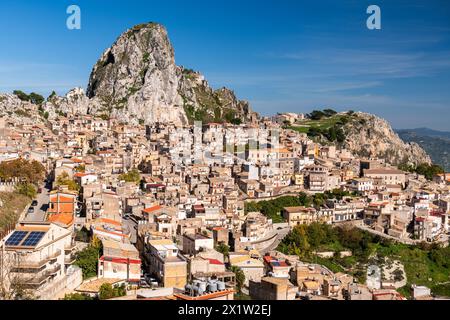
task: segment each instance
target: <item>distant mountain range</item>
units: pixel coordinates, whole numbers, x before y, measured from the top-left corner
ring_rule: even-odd
[[[427,128],[418,128],[416,129],[406,129],[396,130],[401,139],[402,139],[406,142],[415,142],[421,146],[432,158],[433,162],[443,167],[446,171],[450,172],[450,132],[440,131],[435,130]]]

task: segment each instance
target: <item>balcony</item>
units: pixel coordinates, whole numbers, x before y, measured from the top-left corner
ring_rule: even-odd
[[[75,242],[71,242],[70,244],[65,246],[64,249],[65,252],[68,253],[66,252],[71,252],[76,248],[76,244]]]
[[[53,276],[57,276],[56,275],[61,269],[61,265],[58,264],[51,268],[45,270],[39,274],[32,277],[24,277],[20,279],[24,288],[29,289],[36,289],[43,285],[47,280]]]
[[[69,265],[73,264],[76,260],[76,256],[74,254],[70,254],[72,255],[66,256],[65,261],[65,265]]]
[[[44,267],[48,262],[55,261],[61,254],[61,250],[56,250],[55,253],[37,262],[19,261],[13,266],[15,272],[22,272],[19,270],[28,269],[40,269]]]
[[[51,276],[56,275],[61,269],[61,265],[59,264],[55,265],[54,267],[50,268],[43,273],[46,273]]]
[[[48,257],[48,260],[51,261],[55,261],[61,254],[61,250],[56,250],[53,254]]]
[[[50,261],[47,259],[42,260],[37,262],[17,262],[13,267],[13,272],[22,272],[22,270],[29,269],[40,269],[44,267]]]
[[[31,278],[27,278],[20,280],[23,281],[23,287],[26,289],[36,289],[43,285],[49,278],[51,276],[47,274],[42,274],[42,275]]]

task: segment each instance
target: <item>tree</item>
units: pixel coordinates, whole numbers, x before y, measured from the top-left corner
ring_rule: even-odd
[[[342,128],[338,128],[336,131],[336,140],[338,143],[342,143],[345,142],[346,138],[344,131],[343,132]]]
[[[99,299],[101,300],[105,300],[110,299],[115,297],[114,294],[114,289],[111,284],[107,283],[103,284],[102,284],[99,291]]]
[[[37,105],[41,105],[45,100],[45,98],[41,95],[34,92],[32,92],[29,96],[29,98],[30,102]]]
[[[49,101],[56,97],[57,95],[55,91],[51,91],[53,92],[48,96],[47,101]]]
[[[308,134],[309,137],[318,137],[322,135],[322,130],[316,127],[310,127],[307,134]]]
[[[0,250],[0,266],[1,270],[0,275],[0,300],[30,300],[34,298],[32,294],[24,287],[25,280],[21,274],[13,271],[23,262],[23,257],[12,252]]]
[[[329,128],[327,133],[326,136],[329,141],[333,142],[337,140],[337,136],[336,129],[334,126]]]
[[[287,253],[290,254],[296,255],[300,257],[304,257],[309,255],[310,253],[311,246],[308,240],[306,226],[304,225],[299,225],[294,228],[282,242],[285,245]]]
[[[84,225],[83,228],[79,230],[76,231],[75,237],[76,241],[87,243],[89,243],[90,233],[90,232]]]
[[[419,164],[415,170],[418,174],[423,175],[429,180],[432,180],[435,175],[444,173],[444,169],[442,167],[433,164],[431,165],[425,163],[423,164]]]
[[[318,193],[313,196],[313,202],[315,207],[318,208],[324,205],[325,203],[325,199],[324,194]]]
[[[70,179],[68,174],[66,173],[68,172],[64,172],[56,178],[56,186],[66,186],[70,189],[69,190],[75,191],[79,191],[80,189],[80,187],[74,180]]]
[[[0,179],[4,181],[8,181],[15,178],[19,180],[24,183],[31,183],[36,184],[44,178],[46,170],[42,164],[34,160],[30,161],[21,158],[15,160],[9,161],[5,161],[0,163]]]
[[[230,249],[230,247],[224,243],[220,242],[222,243],[219,243],[216,247],[216,251],[220,252],[221,253],[226,257],[228,257]]]
[[[239,118],[235,118],[230,121],[231,124],[238,125],[242,124],[242,119]]]
[[[427,180],[432,180],[435,175],[444,173],[444,169],[438,165],[432,164],[432,165],[425,163],[420,164],[416,166],[406,163],[402,163],[397,167],[401,170],[409,172],[414,172],[421,175],[425,176]]]
[[[306,234],[308,238],[308,242],[310,243],[311,247],[316,248],[320,246],[321,244],[325,242],[327,235],[327,233],[325,229],[325,225],[323,225],[318,223],[314,223],[312,224],[306,228]]]
[[[312,203],[312,198],[309,196],[304,192],[300,192],[299,196],[299,200],[302,206],[306,207],[310,207]]]
[[[82,269],[83,278],[86,279],[93,277],[97,275],[98,261],[102,251],[102,247],[101,242],[97,239],[98,240],[93,240],[89,246],[76,254],[76,260],[74,264],[78,266]]]
[[[309,118],[313,120],[321,120],[324,116],[325,118],[325,116],[324,112],[316,110],[312,111],[309,115]]]
[[[75,170],[77,172],[79,172],[84,173],[86,170],[86,166],[84,165],[80,165],[76,167]]]
[[[236,287],[239,293],[241,293],[243,287],[245,282],[245,275],[241,268],[240,268],[236,266],[231,266],[230,270],[235,273]]]
[[[66,294],[63,300],[93,300],[95,299],[89,296],[89,295],[77,293],[74,293],[70,294]]]
[[[122,286],[115,287],[108,283],[104,283],[100,288],[99,293],[99,299],[102,300],[106,300],[118,297],[125,296],[126,294],[126,289],[125,285],[120,285]]]
[[[21,100],[24,101],[30,101],[30,99],[28,95],[24,92],[20,90],[14,90],[13,93],[15,95]]]
[[[324,111],[323,109],[323,114],[324,112],[325,116],[330,117],[337,114],[338,113],[334,110],[332,109],[325,109]]]
[[[139,184],[141,180],[141,177],[139,171],[136,169],[134,169],[130,171],[119,176],[119,180],[122,180],[126,182],[133,182],[137,184]]]
[[[25,196],[31,199],[35,198],[37,194],[37,192],[36,188],[33,184],[27,183],[21,183],[16,186],[16,192]]]

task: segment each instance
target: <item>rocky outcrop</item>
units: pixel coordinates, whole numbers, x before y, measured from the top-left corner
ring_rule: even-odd
[[[245,122],[253,115],[247,103],[238,101],[232,91],[225,89],[214,91],[199,73],[179,67],[175,63],[174,50],[169,40],[166,29],[161,24],[149,23],[136,26],[122,34],[112,46],[106,50],[94,67],[91,74],[86,96],[96,102],[87,110],[92,114],[108,114],[128,122],[139,120],[148,124],[156,122],[170,122],[182,125],[194,120],[212,121],[233,120],[238,118]]]
[[[41,108],[50,120],[60,115],[90,114],[105,117],[113,117],[124,122],[134,124],[140,123],[151,124],[158,122],[185,125],[196,120],[206,122],[228,122],[239,123],[257,119],[258,115],[250,109],[248,102],[238,100],[233,91],[226,88],[216,90],[212,89],[200,73],[176,65],[174,51],[164,27],[154,22],[135,26],[121,35],[112,46],[105,51],[92,70],[86,94],[81,88],[75,88],[63,97],[55,95],[50,96]],[[16,109],[16,105],[24,104],[16,96],[5,96],[10,109]]]
[[[166,29],[161,25],[154,23],[136,25],[121,35],[112,46],[105,51],[92,69],[86,93],[80,88],[71,89],[63,98],[52,94],[40,108],[42,113],[46,113],[49,120],[61,115],[90,114],[106,118],[113,117],[130,124],[173,123],[177,125],[185,125],[196,120],[207,122],[245,122],[259,117],[251,109],[247,102],[238,100],[233,92],[226,88],[213,90],[201,74],[175,64],[174,50],[169,40]],[[8,104],[9,113],[16,109],[21,110],[24,103],[14,95],[4,95],[1,99],[5,100],[4,105]]]
[[[81,114],[79,115],[87,114],[90,107],[95,104],[95,101],[91,100],[86,96],[85,91],[81,88],[75,88],[68,92],[65,97],[60,97],[56,95],[51,95],[43,105],[44,111],[49,113],[49,118],[52,119],[59,115],[73,114],[74,115]]]
[[[43,121],[43,118],[39,114],[43,115],[38,106],[34,104],[27,101],[23,101],[19,99],[16,95],[12,94],[0,94],[0,117],[7,117],[11,121],[17,124],[28,124],[39,123]]]
[[[213,90],[201,74],[187,69],[181,68],[180,86],[178,91],[183,101],[184,109],[189,120],[200,120],[206,122],[225,122],[237,123],[250,121],[258,118],[257,114],[251,110],[248,102],[238,100],[233,91],[226,88],[222,88],[217,90]]]
[[[93,114],[105,113],[126,121],[137,119],[143,120],[147,124],[157,122],[172,122],[178,124],[186,124],[187,120],[183,107],[183,101],[178,92],[179,82],[181,73],[175,64],[174,51],[170,43],[165,28],[158,24],[150,23],[136,26],[120,36],[111,48],[107,49],[92,70],[87,91],[88,97],[99,102],[88,111]]]
[[[385,159],[388,164],[397,165],[406,163],[411,164],[431,163],[431,159],[427,153],[416,143],[405,143],[394,131],[387,121],[371,114],[363,113],[356,113],[352,120],[345,124],[342,128],[346,137],[342,146],[357,155],[363,157],[376,157]]]

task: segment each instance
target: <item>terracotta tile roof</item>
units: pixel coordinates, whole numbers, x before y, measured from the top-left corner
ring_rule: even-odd
[[[151,213],[159,210],[163,208],[159,205],[151,207],[150,207],[143,210],[143,212],[147,213]]]
[[[58,223],[68,226],[72,224],[74,220],[74,218],[72,214],[67,214],[64,213],[60,214],[54,214],[49,216],[48,219],[49,222]]]
[[[101,218],[99,221],[102,223],[105,223],[113,225],[120,226],[121,228],[122,224],[121,223],[114,220],[105,218]]]

